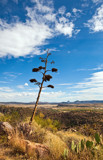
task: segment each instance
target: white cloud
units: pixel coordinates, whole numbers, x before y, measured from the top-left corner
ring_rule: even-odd
[[[92,74],[90,78],[86,78],[84,81],[84,82],[77,83],[77,84],[72,87],[73,88],[78,89],[80,90],[75,91],[73,91],[77,93],[78,91],[78,93],[82,92],[86,92],[87,94],[87,91],[89,95],[89,91],[92,91],[92,94],[94,90],[95,90],[97,94],[102,92],[103,95],[103,71],[99,71],[101,72],[96,72]],[[84,89],[85,87],[85,91]]]
[[[43,13],[48,13],[53,11],[54,9],[52,4],[53,2],[52,1],[48,2],[47,0],[32,0],[32,2],[36,3],[35,9],[38,10]]]
[[[72,52],[70,51],[66,52],[69,54]]]
[[[0,81],[0,83],[9,83],[6,81]]]
[[[0,87],[0,91],[4,92],[12,92],[13,90],[9,87]],[[9,93],[9,94],[10,94],[11,93]]]
[[[37,96],[38,92],[14,92],[8,93],[0,92],[0,101],[3,102],[15,101],[18,102],[31,102],[36,101]],[[64,98],[66,95],[66,93],[61,91],[57,91],[59,92],[42,92],[40,99],[40,101],[45,102],[56,102],[60,101],[61,102]]]
[[[44,52],[41,52],[40,47],[48,43],[47,39],[48,40],[54,37],[55,36],[62,34],[66,35],[64,36],[72,37],[73,33],[75,34],[75,30],[74,28],[75,26],[73,22],[69,20],[66,16],[67,13],[65,13],[65,8],[63,5],[57,12],[55,11],[51,1],[47,1],[47,5],[44,0],[31,0],[36,3],[34,3],[34,7],[30,8],[31,7],[26,7],[26,9],[27,13],[25,22],[20,22],[18,19],[18,17],[14,24],[14,22],[8,23],[5,21],[1,19],[0,22],[0,57],[9,56],[19,57],[20,56],[32,55],[36,54],[37,55],[44,54]],[[61,15],[58,14],[61,12]]]
[[[73,93],[66,98],[66,99],[70,101],[81,100],[81,101],[86,100],[103,100],[103,94],[98,94],[88,93],[90,94],[86,93]]]
[[[99,8],[98,7],[94,16],[93,14],[93,16],[90,20],[89,19],[87,24],[84,24],[91,29],[89,30],[93,30],[91,31],[96,32],[103,31],[103,6],[102,4]]]
[[[18,85],[17,88],[22,89],[24,89],[24,85]]]
[[[48,21],[54,22],[56,19],[56,14],[47,14],[43,17]]]
[[[22,75],[22,73],[18,73],[14,72],[16,73],[12,72],[4,72],[3,75],[4,75],[4,79],[11,80],[15,79],[16,78],[21,75]]]
[[[74,7],[72,11],[74,12],[72,13],[82,12],[82,10],[75,8]]]
[[[62,15],[65,13],[66,9],[65,5],[64,7],[63,5],[60,9],[59,7],[58,13]]]
[[[88,7],[90,5],[88,3],[84,3],[80,6],[84,7]]]
[[[95,2],[97,4],[102,2],[102,0],[92,0],[94,4]]]
[[[103,71],[98,72],[92,73],[90,77],[89,78],[85,78],[84,81],[78,83],[72,84],[74,83],[68,83],[58,84],[58,86],[61,86],[66,87],[66,91],[64,92],[63,91],[49,92],[43,91],[40,98],[40,101],[51,102],[60,102],[65,101],[86,100],[103,100]],[[28,88],[28,92],[25,88],[22,88],[22,86],[25,87],[24,85],[18,87],[24,90],[21,92],[14,92],[11,88],[7,87],[0,87],[0,101],[12,101],[31,102],[36,100],[38,93],[37,87],[36,89],[34,89]],[[69,91],[70,92],[66,92],[67,90],[67,86]]]
[[[72,35],[74,28],[74,24],[72,22],[66,21],[67,22],[61,21],[59,24],[57,21],[56,26],[56,31],[59,33],[63,33],[61,34],[68,35],[70,37],[72,37]]]
[[[81,16],[82,12],[82,10],[75,8],[73,8],[72,11],[74,19],[77,20],[77,18],[79,18]],[[78,32],[76,33],[79,33],[79,31],[77,29]]]
[[[75,29],[74,34],[75,32],[75,36],[76,35],[82,30],[78,29]]]
[[[85,69],[87,68],[77,69],[77,71],[94,71],[103,70],[103,64],[100,65],[95,68],[91,68]]]
[[[72,85],[72,83],[61,83],[63,84],[59,84],[57,85],[65,86]]]
[[[92,3],[96,3],[101,0],[91,0],[94,2]]]
[[[31,53],[34,54],[36,53],[37,55],[41,53],[40,52],[37,47],[44,44],[45,43],[45,39],[52,37],[51,31],[48,26],[42,23],[40,25],[35,21],[27,21],[25,24],[21,23],[20,22],[15,24],[15,26],[11,26],[14,24],[10,24],[9,28],[8,28],[1,30],[0,31],[1,38],[0,39],[0,57],[1,57],[5,56],[9,54],[15,57],[24,56],[25,56]],[[36,51],[35,52],[35,53],[32,52]]]
[[[51,52],[59,51],[61,50],[55,49],[57,48],[53,48],[48,50]]]
[[[28,86],[28,83],[25,83],[24,86]]]
[[[65,96],[66,100],[74,101],[77,100],[103,100],[103,71],[99,71],[101,72],[96,72],[92,74],[90,78],[83,79],[85,80],[82,82],[80,82],[69,87],[68,86],[69,92],[71,94],[67,94],[66,98]]]
[[[25,89],[25,87],[29,86],[28,83],[23,84],[25,85],[18,85],[17,88],[21,89]]]
[[[70,17],[71,15],[70,11],[69,13],[68,11],[66,14],[67,17]]]

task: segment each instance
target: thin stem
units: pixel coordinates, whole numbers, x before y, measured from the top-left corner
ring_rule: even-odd
[[[46,72],[50,71],[52,70],[46,70]]]
[[[43,72],[39,71],[40,73],[45,74]]]

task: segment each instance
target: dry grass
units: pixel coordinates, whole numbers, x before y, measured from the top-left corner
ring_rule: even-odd
[[[47,132],[46,136],[45,134],[44,143],[47,147],[48,145],[48,149],[49,148],[51,153],[53,156],[54,158],[55,156],[55,160],[58,159],[60,159],[64,152],[64,149],[67,148],[66,143],[65,145],[65,141],[64,143],[57,135],[50,133],[52,132]]]
[[[12,137],[9,141],[9,145],[12,146],[14,152],[17,153],[15,152],[23,153],[23,155],[26,151],[26,144],[24,140],[23,142],[24,138],[23,133],[21,136],[18,130],[16,128],[16,132],[12,135]]]
[[[0,160],[25,160],[24,157],[24,155],[14,154],[13,150],[14,149],[10,147],[6,145],[6,146],[2,144],[0,146]]]
[[[70,147],[71,146],[71,142],[74,141],[76,143],[77,143],[83,139],[92,141],[92,138],[90,137],[85,136],[77,133],[66,131],[61,130],[63,131],[59,131],[55,134],[58,136],[63,140],[61,141],[64,141],[67,145],[68,146]]]

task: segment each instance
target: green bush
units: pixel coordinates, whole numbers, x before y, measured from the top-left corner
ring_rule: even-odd
[[[40,114],[35,116],[35,120],[40,126],[52,131],[57,131],[58,130],[60,126],[60,122],[56,120],[53,120],[49,118],[44,118],[46,117],[42,114],[44,113],[38,113]]]
[[[13,111],[13,112],[10,113],[12,114],[6,113],[4,114],[0,113],[0,121],[4,121],[2,122],[6,121],[4,122],[10,122],[12,124],[16,124],[14,123],[20,122],[20,116],[18,112],[17,111]]]

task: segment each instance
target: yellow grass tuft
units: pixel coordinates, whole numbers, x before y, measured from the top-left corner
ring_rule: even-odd
[[[56,136],[58,135],[52,134],[52,133],[48,131],[44,139],[44,141],[45,145],[49,148],[51,153],[53,156],[54,158],[55,156],[55,160],[58,159],[60,159],[64,152],[64,149],[67,148],[66,144],[59,138],[61,137]]]
[[[71,146],[71,142],[74,141],[76,143],[77,143],[83,139],[92,141],[91,137],[89,137],[76,133],[68,131],[59,131],[56,133],[58,137],[59,136],[68,146],[69,148]]]
[[[23,135],[20,135],[19,132],[16,130],[16,132],[12,135],[12,138],[9,140],[9,143],[12,147],[14,151],[15,152],[25,153],[26,152],[26,142],[24,141],[24,138]],[[21,136],[21,137],[20,137]]]

